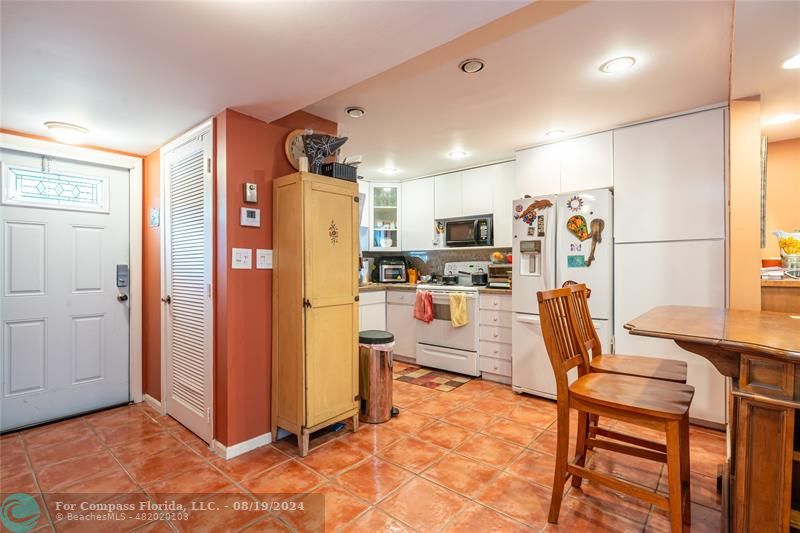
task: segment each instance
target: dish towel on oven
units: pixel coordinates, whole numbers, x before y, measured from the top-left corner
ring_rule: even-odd
[[[466,294],[458,292],[449,294],[449,299],[452,327],[461,327],[469,323],[469,319],[467,311],[467,299]]]
[[[418,290],[415,297],[414,314],[414,318],[429,324],[434,319],[433,308],[433,301],[431,293],[427,291]]]

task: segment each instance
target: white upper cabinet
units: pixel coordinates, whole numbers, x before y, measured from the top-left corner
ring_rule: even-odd
[[[497,172],[496,165],[487,165],[489,166],[480,167],[467,170],[462,173],[461,196],[461,216],[485,215],[492,213],[493,205],[493,194]]]
[[[614,132],[615,243],[699,239],[720,239],[725,237],[725,115],[722,108],[619,129]]]
[[[435,202],[435,218],[438,219],[460,217],[462,213],[462,172],[455,172],[434,177],[435,192],[434,196]]]
[[[520,198],[526,195],[539,196],[560,193],[560,142],[536,147],[516,152],[516,162],[515,197]]]
[[[402,182],[402,198],[401,217],[403,221],[402,236],[402,249],[410,251],[431,249],[433,245],[434,233],[434,177]]]
[[[614,186],[613,165],[613,136],[611,130],[570,140],[560,143],[561,164],[560,173],[560,192],[568,192],[610,187]]]
[[[494,233],[494,247],[512,247],[512,228],[513,210],[512,203],[515,198],[515,162],[511,161],[487,167],[492,169],[493,205],[492,209]]]
[[[396,251],[401,249],[401,212],[400,208],[401,202],[401,183],[393,183],[381,184],[371,183],[370,188],[370,199],[369,203],[371,210],[369,239],[370,239],[369,249],[373,251]]]

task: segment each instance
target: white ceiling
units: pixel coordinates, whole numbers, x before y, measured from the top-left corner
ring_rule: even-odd
[[[76,123],[92,130],[87,143],[144,154],[224,108],[231,107],[269,122],[461,35],[527,3],[514,0],[487,1],[408,2],[387,0],[357,1],[194,2],[78,1],[49,2],[4,0],[0,2],[1,66],[0,127],[45,135],[44,120]]]
[[[514,149],[548,141],[543,133],[554,128],[566,129],[568,135],[604,130],[620,125],[728,100],[728,90],[732,1],[699,2],[643,1],[635,2],[537,2],[306,108],[311,112],[339,122],[341,135],[351,136],[342,152],[364,155],[360,173],[371,180],[387,179],[377,169],[391,165],[402,171],[391,179],[405,179],[513,156]],[[607,59],[622,55],[634,55],[639,61],[634,69],[614,77],[600,72],[597,67]],[[478,74],[465,75],[456,68],[459,61],[472,56],[486,60],[486,68]],[[365,106],[368,114],[360,119],[347,119],[342,111],[347,104]],[[457,162],[446,158],[449,151],[461,148],[471,155]]]
[[[762,121],[786,113],[800,113],[800,70],[785,70],[780,67],[786,59],[800,53],[800,1],[767,1],[763,0],[756,2],[738,2],[735,15],[732,75],[732,98],[739,98],[760,95],[761,103]],[[800,137],[800,120],[782,125],[764,126],[762,132],[772,141]]]

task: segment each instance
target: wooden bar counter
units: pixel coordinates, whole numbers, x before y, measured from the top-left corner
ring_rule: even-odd
[[[696,307],[665,306],[656,308],[630,321],[625,327],[631,334],[671,339],[684,349],[708,359],[729,381],[728,457],[724,475],[723,497],[726,529],[738,532],[781,532],[800,527],[800,438],[795,437],[796,429],[800,435],[800,422],[797,418],[800,407],[800,314]]]

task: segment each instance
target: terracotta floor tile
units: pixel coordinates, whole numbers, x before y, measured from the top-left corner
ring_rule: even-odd
[[[555,456],[557,444],[557,431],[543,431],[529,446],[529,448]],[[576,442],[576,437],[574,433],[570,433],[569,457],[574,457]]]
[[[378,453],[379,457],[416,473],[420,473],[445,453],[443,449],[413,437],[409,437],[396,443],[382,451]]]
[[[37,485],[32,472],[26,467],[23,469],[8,469],[6,474],[9,474],[0,481],[0,492],[5,493],[14,493],[18,492],[27,493],[35,493],[39,492]],[[6,470],[5,465],[3,465],[2,469]]]
[[[505,470],[508,473],[539,484],[546,487],[552,487],[555,463],[555,457],[550,455],[531,450],[526,450],[515,459]]]
[[[466,407],[465,409],[454,411],[441,418],[444,421],[461,426],[472,431],[478,431],[487,425],[495,417]]]
[[[608,511],[591,505],[586,505],[574,498],[565,498],[562,503],[558,521],[558,524],[548,524],[544,531],[560,531],[569,533],[576,532],[589,532],[612,531],[616,533],[632,533],[641,531],[641,525],[631,522]]]
[[[316,449],[310,452],[308,456],[298,459],[302,463],[323,475],[331,477],[363,460],[370,455],[369,452],[341,440],[335,440]]]
[[[462,497],[429,481],[419,478],[415,478],[379,504],[379,508],[393,516],[417,529],[424,531],[431,531],[441,528],[469,501]]]
[[[290,532],[291,530],[287,525],[276,517],[268,516],[267,518],[259,521],[243,530],[249,533],[258,533],[262,532],[267,533]]]
[[[385,448],[403,437],[404,435],[391,429],[385,424],[362,424],[357,432],[344,435],[341,439],[346,442],[364,450],[370,453],[375,453]]]
[[[614,515],[628,520],[640,526],[644,525],[650,506],[646,503],[631,496],[616,492],[609,488],[590,481],[584,480],[580,489],[570,489],[567,497],[576,499],[585,505],[592,505]]]
[[[181,444],[175,437],[168,433],[158,433],[158,434],[139,440],[134,440],[111,448],[111,451],[123,465],[129,464],[141,461],[148,457],[164,451],[179,449]]]
[[[236,531],[258,521],[268,515],[267,511],[261,510],[256,507],[246,507],[241,504],[252,505],[256,503],[249,495],[234,493],[213,494],[204,500],[206,508],[199,507],[195,510],[189,512],[189,517],[185,520],[176,520],[171,523],[180,531],[192,532],[201,531],[211,532],[216,531]],[[213,502],[215,509],[208,509]]]
[[[556,421],[556,413],[523,404],[518,404],[510,411],[504,417],[517,423],[542,429],[546,429]]]
[[[474,399],[465,406],[493,416],[501,416],[509,412],[518,405],[517,402],[502,399],[487,394]]]
[[[115,468],[120,468],[113,456],[105,451],[98,453],[62,462],[45,467],[36,474],[42,491],[47,492],[53,492],[67,485],[72,484],[79,480],[105,471],[109,471]]]
[[[389,428],[393,430],[408,434],[414,434],[419,432],[420,430],[434,421],[433,418],[410,411],[406,411],[401,409],[399,414],[386,423]]]
[[[336,531],[350,522],[367,509],[370,505],[353,496],[340,487],[333,485],[326,485],[315,490],[315,493],[305,495],[299,499],[298,503],[303,502],[305,507],[303,511],[296,510],[280,512],[279,517],[290,525],[295,527],[299,531]]]
[[[418,433],[418,438],[444,448],[450,449],[454,448],[466,440],[473,433],[470,431],[455,425],[440,421],[436,421]]]
[[[721,494],[717,493],[716,486],[716,478],[709,477],[695,472],[691,472],[691,501],[712,509],[721,510]],[[668,485],[667,468],[664,467],[658,487],[658,491],[664,495],[668,495]]]
[[[618,420],[614,424],[614,430],[623,433],[630,435],[634,435],[638,437],[661,443],[666,443],[666,438],[664,432]]]
[[[106,494],[130,492],[135,492],[139,489],[127,473],[119,467],[114,468],[104,471],[98,473],[61,487],[57,490],[60,493],[79,494]]]
[[[473,502],[457,515],[453,521],[442,531],[446,532],[459,533],[466,531],[475,531],[499,533],[511,533],[532,531],[532,529],[506,517],[484,506]]]
[[[135,530],[135,533],[171,533],[174,531],[170,527],[166,521],[156,521]]]
[[[0,447],[0,480],[4,480],[9,477],[15,476],[24,471],[28,470],[28,460],[21,442],[18,438],[14,439],[6,439]]]
[[[214,460],[222,458],[210,448],[209,444],[198,438],[192,440],[184,440],[183,444],[187,446],[191,451],[203,458],[209,460]]]
[[[510,386],[501,386],[489,391],[486,395],[504,400],[511,401],[516,403],[521,401],[524,399],[524,395],[517,393],[512,390]]]
[[[295,460],[291,460],[268,470],[255,475],[242,482],[243,486],[261,500],[285,499],[289,495],[307,492],[324,482],[325,478]]]
[[[691,527],[686,529],[694,533],[718,533],[721,529],[721,523],[722,519],[720,510],[711,509],[694,503],[692,505],[692,522]],[[670,532],[670,528],[668,514],[663,510],[654,508],[651,513],[644,531],[650,533],[666,533]]]
[[[537,437],[541,434],[543,430],[525,425],[504,418],[500,418],[492,422],[480,432],[522,446],[527,446]]]
[[[121,425],[112,424],[96,427],[95,430],[98,436],[107,446],[112,447],[120,445],[136,440],[141,440],[166,430],[150,418],[146,418]]]
[[[510,516],[537,530],[541,529],[545,525],[549,508],[550,496],[549,490],[505,473],[503,473],[475,497],[477,501],[494,509]]]
[[[459,493],[468,497],[472,497],[482,489],[500,472],[496,469],[459,455],[451,453],[425,471],[422,476]]]
[[[444,397],[438,397],[433,399],[421,401],[416,403],[410,407],[411,410],[417,413],[432,417],[440,417],[457,408],[457,402],[450,400],[445,400]]]
[[[337,482],[358,496],[371,503],[376,503],[413,476],[410,472],[376,457],[374,457],[353,468],[342,474],[337,478]]]
[[[161,415],[153,418],[154,421],[166,429],[174,429],[181,428],[185,427],[172,417],[168,415]]]
[[[505,387],[505,385],[486,380],[478,379],[473,379],[458,388],[462,392],[469,392],[486,393],[492,390]]]
[[[456,449],[458,453],[498,468],[502,468],[506,466],[525,449],[521,447],[483,434],[475,434]]]
[[[656,489],[660,480],[663,463],[656,462],[636,457],[610,452],[606,450],[599,450],[594,453],[589,465],[593,469],[646,487],[650,489]]]
[[[274,447],[279,451],[291,457],[299,457],[299,451],[296,438],[293,434],[289,436],[273,442],[270,446]]]
[[[191,469],[183,471],[177,475],[151,483],[143,485],[144,490],[157,502],[161,502],[173,500],[181,502],[190,502],[198,497],[197,495],[206,495],[225,492],[239,492],[239,489],[234,486],[229,479],[208,463],[203,463]]]
[[[94,427],[107,426],[113,425],[118,426],[151,418],[140,408],[133,405],[128,405],[122,407],[100,411],[83,417],[84,420]]]
[[[270,446],[264,446],[255,450],[229,460],[221,458],[214,459],[212,463],[217,467],[236,481],[241,481],[246,478],[273,467],[290,459],[288,456]]]
[[[347,533],[400,533],[412,531],[404,525],[377,508],[372,508],[346,527]]]
[[[140,461],[123,465],[136,482],[142,485],[150,484],[157,481],[173,477],[180,473],[193,468],[203,463],[202,459],[190,453],[189,454],[185,448],[177,447],[165,450],[156,454],[151,455]]]
[[[98,453],[104,450],[102,443],[91,433],[87,431],[83,436],[65,440],[61,443],[49,446],[36,446],[29,449],[29,457],[35,471],[39,471],[45,466],[75,458]]]
[[[109,533],[129,531],[148,524],[152,521],[150,516],[145,513],[137,519],[139,505],[148,499],[144,493],[139,491],[132,493],[125,493],[100,500],[89,498],[83,499],[88,503],[98,503],[103,502],[114,505],[132,505],[137,510],[121,511],[128,518],[121,520],[114,515],[105,520],[98,520],[64,519],[55,522],[55,529],[59,532],[78,532],[83,533],[87,531]],[[96,514],[96,511],[82,510],[78,507],[73,513],[79,515]]]
[[[86,433],[87,429],[86,425],[82,419],[74,419],[65,421],[49,424],[28,430],[22,432],[22,438],[25,443],[25,446],[29,449],[40,446],[49,446],[63,442],[69,439],[78,438],[82,436]]]
[[[692,471],[710,477],[715,477],[718,471],[719,465],[725,462],[725,439],[724,434],[710,431],[711,430],[703,430],[692,427],[690,430],[689,442],[690,440],[690,462]]]

